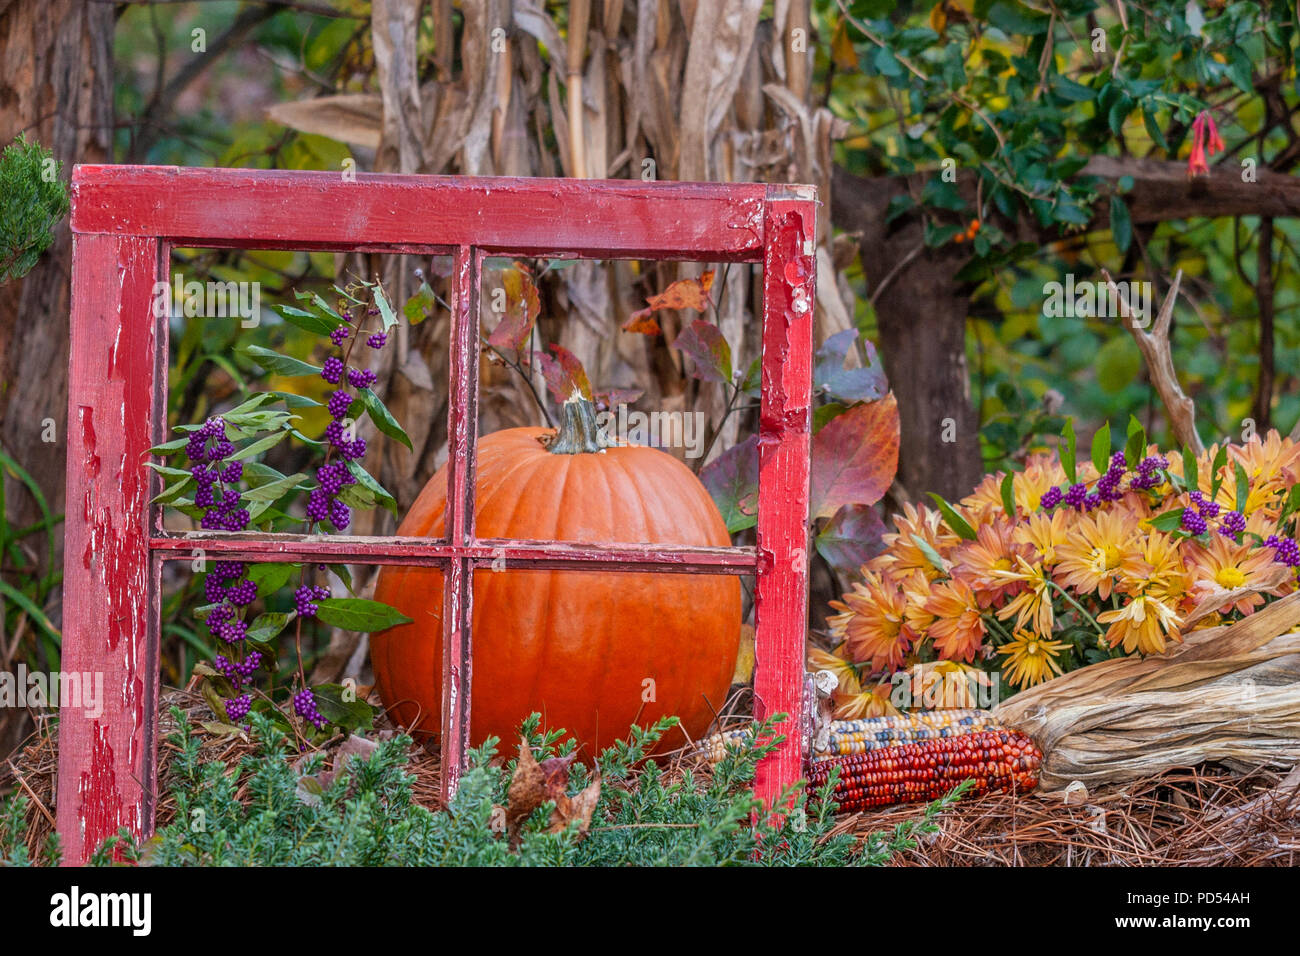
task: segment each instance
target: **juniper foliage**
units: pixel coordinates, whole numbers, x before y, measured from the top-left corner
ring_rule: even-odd
[[[582,866],[645,865],[882,865],[922,834],[937,830],[936,817],[959,797],[962,788],[930,806],[924,816],[865,839],[831,831],[835,823],[828,787],[810,796],[800,788],[790,793],[792,807],[782,819],[765,812],[751,789],[756,763],[775,743],[735,745],[709,775],[689,772],[671,778],[655,762],[641,760],[676,719],[639,729],[600,755],[601,795],[585,837],[574,822],[558,832],[547,832],[554,803],[536,808],[513,846],[499,823],[517,757],[492,766],[497,741],[491,740],[471,754],[471,764],[449,809],[432,811],[415,803],[406,759],[412,742],[404,735],[382,742],[366,760],[355,756],[323,787],[319,780],[322,758],[317,754],[296,765],[282,734],[262,715],[252,717],[259,750],[234,766],[200,760],[200,743],[178,711],[171,785],[177,809],[173,820],[140,848],[124,833],[103,843],[94,862],[108,863],[115,853],[145,865]],[[520,728],[538,760],[570,754],[574,743],[558,731],[541,732],[536,714]],[[570,769],[569,795],[587,786],[597,769],[574,762]]]
[[[54,242],[54,228],[69,212],[68,190],[61,180],[62,163],[53,160],[50,151],[20,135],[0,156],[0,285],[23,276],[35,265],[41,255]]]

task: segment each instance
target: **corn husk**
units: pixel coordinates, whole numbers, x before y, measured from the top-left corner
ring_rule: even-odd
[[[1012,697],[994,708],[994,717],[1032,736],[1045,754],[1040,787],[1049,791],[1061,790],[1080,780],[1089,790],[1144,778],[1161,771],[1215,761],[1243,770],[1265,767],[1290,768],[1300,762],[1300,608],[1299,591],[1273,603],[1235,624],[1192,631],[1162,655],[1120,658],[1081,668]]]

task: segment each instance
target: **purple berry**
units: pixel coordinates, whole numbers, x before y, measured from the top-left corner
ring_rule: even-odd
[[[345,325],[340,325],[333,330],[330,334],[330,339],[333,345],[340,346],[349,337],[351,330],[349,326]]]
[[[1062,500],[1062,494],[1058,486],[1052,486],[1041,496],[1039,504],[1042,509],[1050,510],[1057,506]]]
[[[387,340],[387,333],[382,331],[372,334],[367,340],[367,344],[373,349],[379,349],[383,348]]]
[[[328,401],[327,408],[332,418],[337,420],[345,418],[354,398],[350,393],[342,389],[333,392]]]
[[[1205,519],[1195,510],[1189,508],[1184,510],[1181,520],[1181,527],[1194,537],[1204,533],[1207,529],[1207,525]]]

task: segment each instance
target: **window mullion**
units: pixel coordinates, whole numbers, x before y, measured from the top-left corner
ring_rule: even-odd
[[[474,501],[478,405],[481,271],[482,255],[471,245],[458,248],[454,269],[454,288],[451,326],[446,523],[448,541],[455,548],[470,546],[475,535]],[[442,753],[442,798],[446,802],[454,796],[468,753],[471,684],[472,562],[463,556],[448,561],[444,576],[441,749]]]

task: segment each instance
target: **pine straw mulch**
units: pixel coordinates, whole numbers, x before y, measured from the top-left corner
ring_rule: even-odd
[[[1083,797],[1068,805],[1061,794],[993,795],[963,801],[939,818],[939,832],[921,838],[916,848],[897,855],[893,864],[912,866],[1228,866],[1294,866],[1300,863],[1300,768],[1285,776],[1263,769],[1240,775],[1223,766],[1206,765],[1168,772]],[[20,789],[30,801],[27,841],[34,855],[54,828],[53,795],[57,757],[57,734],[45,720],[24,748],[0,766],[0,795]],[[200,694],[187,690],[166,689],[160,719],[160,800],[156,822],[165,826],[176,810],[170,794],[170,754],[176,750],[166,737],[177,729],[169,709],[177,705],[193,724],[213,718]],[[865,836],[921,816],[925,806],[916,805],[853,814],[840,820],[835,830]],[[416,746],[408,768],[416,777],[414,796],[425,807],[436,808],[440,797],[439,758]],[[201,757],[235,763],[256,746],[238,737],[205,737]],[[685,748],[667,756],[670,778],[689,767],[698,775],[708,772],[708,763]],[[343,738],[339,737],[323,745],[330,766]]]

